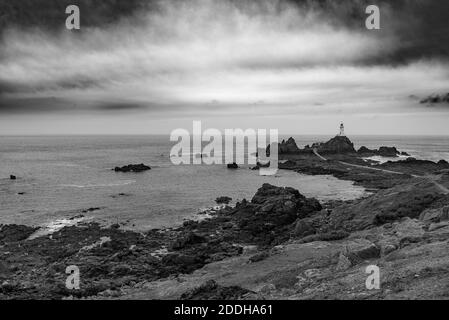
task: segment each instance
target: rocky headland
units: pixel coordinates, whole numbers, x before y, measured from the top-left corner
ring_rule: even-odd
[[[445,161],[436,162],[419,160],[413,158],[380,164],[362,159],[368,152],[355,150],[351,141],[345,137],[336,137],[331,141],[299,149],[292,138],[280,144],[286,148],[279,148],[280,158],[285,159],[280,168],[314,175],[321,174],[330,175],[362,185],[371,191],[365,198],[349,201],[333,201],[322,203],[315,199],[305,197],[299,190],[264,184],[250,200],[239,201],[235,206],[226,205],[231,200],[226,197],[217,198],[217,203],[222,203],[222,209],[199,221],[188,221],[176,228],[149,231],[141,233],[121,229],[120,225],[106,226],[85,222],[63,228],[49,235],[35,236],[39,228],[16,225],[0,226],[0,299],[56,299],[79,298],[102,299],[419,299],[449,299],[449,282],[446,277],[449,270],[449,164]],[[365,286],[367,265],[379,266],[381,274],[381,287],[370,291]],[[77,265],[80,271],[80,290],[66,289],[66,267]],[[390,148],[388,153],[399,155],[400,151]]]

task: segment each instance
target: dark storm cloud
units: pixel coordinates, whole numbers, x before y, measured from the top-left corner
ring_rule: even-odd
[[[123,111],[135,111],[147,109],[149,108],[157,111],[162,110],[167,108],[167,106],[151,105],[132,101],[114,102],[97,102],[74,102],[74,100],[55,97],[41,97],[15,98],[2,97],[0,94],[0,114],[12,114],[35,113],[47,112],[70,113],[76,113],[89,111],[93,112],[114,111],[118,112]]]
[[[125,102],[121,103],[119,102],[115,102],[113,103],[106,103],[100,104],[95,108],[98,110],[112,111],[131,110],[137,110],[146,109],[148,106],[142,104],[130,102]]]
[[[60,111],[67,110],[73,107],[73,103],[71,103],[62,99],[51,97],[44,97],[22,98],[15,98],[13,99],[9,98],[0,96],[0,114],[4,113],[7,114],[24,114],[45,112]]]
[[[449,12],[449,1],[442,0],[301,0],[266,1],[248,0],[229,0],[234,6],[244,13],[254,11],[255,6],[261,13],[276,9],[280,12],[287,6],[292,5],[304,10],[313,11],[337,27],[342,26],[357,30],[363,29],[366,16],[365,9],[367,5],[376,4],[381,8],[381,16],[382,30],[376,32],[382,36],[389,36],[393,33],[397,37],[398,47],[392,54],[377,58],[367,57],[366,63],[404,63],[410,60],[429,57],[449,58],[449,25],[447,16]],[[143,12],[163,10],[164,3],[182,3],[189,4],[190,0],[103,0],[99,1],[85,0],[22,0],[18,1],[0,0],[0,30],[6,30],[10,27],[29,28],[39,28],[49,30],[58,30],[63,29],[66,16],[65,9],[70,4],[78,5],[82,13],[82,27],[102,27],[106,25],[116,23],[122,19],[128,19],[132,23],[137,23]]]
[[[323,99],[321,108],[326,110],[334,102],[357,103],[362,100],[367,106],[372,99],[423,94],[444,88],[449,76],[442,67],[447,59],[448,37],[446,15],[449,4],[445,1],[397,0],[393,1],[343,0],[303,0],[299,1],[275,0],[168,0],[155,1],[135,0],[22,0],[18,1],[0,0],[0,106],[4,112],[31,112],[76,110],[111,113],[132,110],[180,111],[178,106],[197,110],[209,101],[220,101],[220,107],[248,106],[255,101],[265,101],[264,106],[273,107],[314,104]],[[64,26],[67,4],[78,4],[81,10],[81,31],[68,33]],[[370,31],[365,28],[365,9],[368,4],[377,4],[381,9],[381,30]]]
[[[116,22],[121,18],[133,16],[136,11],[149,9],[155,1],[149,0],[99,0],[95,1],[89,0],[18,0],[14,1],[8,0],[0,0],[0,29],[13,26],[22,28],[35,27],[46,29],[59,29],[64,28],[64,22],[66,17],[65,8],[70,5],[77,5],[82,13],[82,22],[85,27],[97,27]]]
[[[4,81],[0,81],[0,97],[9,94],[32,93],[37,93],[44,90],[52,90],[56,91],[61,90],[79,90],[93,88],[102,88],[103,85],[107,84],[107,80],[101,80],[79,76],[81,77],[63,78],[56,81],[41,81],[40,83],[32,84],[33,85],[28,84],[16,83]]]
[[[4,81],[0,81],[0,98],[3,94],[8,93],[14,92],[16,91],[14,86],[11,84]]]
[[[397,33],[400,45],[392,57],[395,61],[402,62],[425,58],[436,58],[448,60],[449,56],[449,25],[448,21],[449,7],[449,1],[441,0],[434,0],[422,1],[412,0],[405,0],[403,1],[393,1],[391,5],[393,11],[388,18],[387,25],[391,25],[392,29]]]
[[[342,24],[352,29],[363,29],[366,17],[365,8],[372,4],[379,6],[381,13],[381,23],[382,29],[378,31],[379,35],[387,37],[394,33],[398,43],[398,49],[391,54],[375,59],[368,59],[367,63],[387,64],[406,63],[412,60],[424,58],[432,58],[449,59],[449,24],[448,20],[449,10],[449,1],[445,0],[342,0],[292,0],[290,1],[303,8],[314,8],[329,20],[338,25]]]

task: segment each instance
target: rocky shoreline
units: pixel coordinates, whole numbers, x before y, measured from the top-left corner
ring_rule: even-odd
[[[363,199],[322,203],[315,199],[303,196],[298,190],[264,184],[250,201],[244,200],[233,206],[226,205],[229,199],[225,197],[217,198],[217,202],[223,203],[222,208],[209,217],[200,221],[187,221],[180,227],[141,233],[120,229],[119,225],[103,227],[96,223],[81,222],[76,225],[65,227],[51,234],[33,237],[38,228],[16,225],[0,225],[0,299],[66,299],[79,298],[102,299],[402,299],[449,298],[449,282],[446,275],[449,270],[449,190],[449,164],[443,160],[438,163],[413,159],[380,164],[364,161],[358,151],[352,152],[343,138],[320,147],[327,159],[323,160],[313,154],[320,146],[309,147],[313,152],[299,152],[293,147],[294,139],[288,139],[289,147],[282,147],[280,157],[286,161],[279,167],[307,174],[329,174],[341,179],[350,180],[369,189],[373,193]],[[381,270],[381,287],[377,290],[368,290],[365,286],[367,265],[377,265]],[[80,289],[70,290],[65,287],[67,266],[77,266],[80,271]]]

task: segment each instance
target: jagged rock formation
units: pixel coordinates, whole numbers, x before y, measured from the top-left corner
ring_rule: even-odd
[[[291,136],[287,141],[283,140],[282,141],[279,145],[278,150],[279,154],[291,154],[300,152],[300,150],[297,145],[295,141]],[[268,150],[267,153],[269,150],[268,148]]]
[[[301,194],[295,189],[287,187],[279,187],[268,184],[264,184],[256,193],[250,202],[244,200],[236,205],[236,206],[229,214],[231,224],[225,232],[233,235],[233,241],[240,243],[254,244],[267,246],[288,239],[288,230],[293,223],[299,218],[306,217],[313,213],[322,209],[321,205],[315,198],[307,198]]]
[[[304,217],[313,212],[321,210],[321,205],[315,198],[307,198],[301,194],[296,189],[289,187],[278,187],[265,183],[256,193],[252,199],[251,204],[256,212],[259,214],[264,214],[269,213],[267,219],[272,220],[273,223],[277,225],[281,224],[285,224],[283,216],[285,215],[286,220],[290,220],[290,218],[294,218],[292,222],[299,217]]]

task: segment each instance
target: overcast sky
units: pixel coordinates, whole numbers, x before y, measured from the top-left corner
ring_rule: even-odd
[[[281,134],[337,134],[340,121],[345,121],[347,134],[449,134],[449,104],[427,105],[418,102],[432,93],[449,93],[449,26],[447,22],[448,0],[419,0],[374,1],[381,9],[381,30],[366,30],[365,23],[367,2],[354,0],[264,1],[201,0],[183,1],[106,0],[92,8],[93,1],[24,0],[20,1],[0,0],[0,134],[124,134],[167,133],[176,128],[191,128],[192,120],[202,120],[204,127],[229,128],[278,128]],[[69,4],[78,4],[81,9],[81,31],[65,30],[65,7]]]

